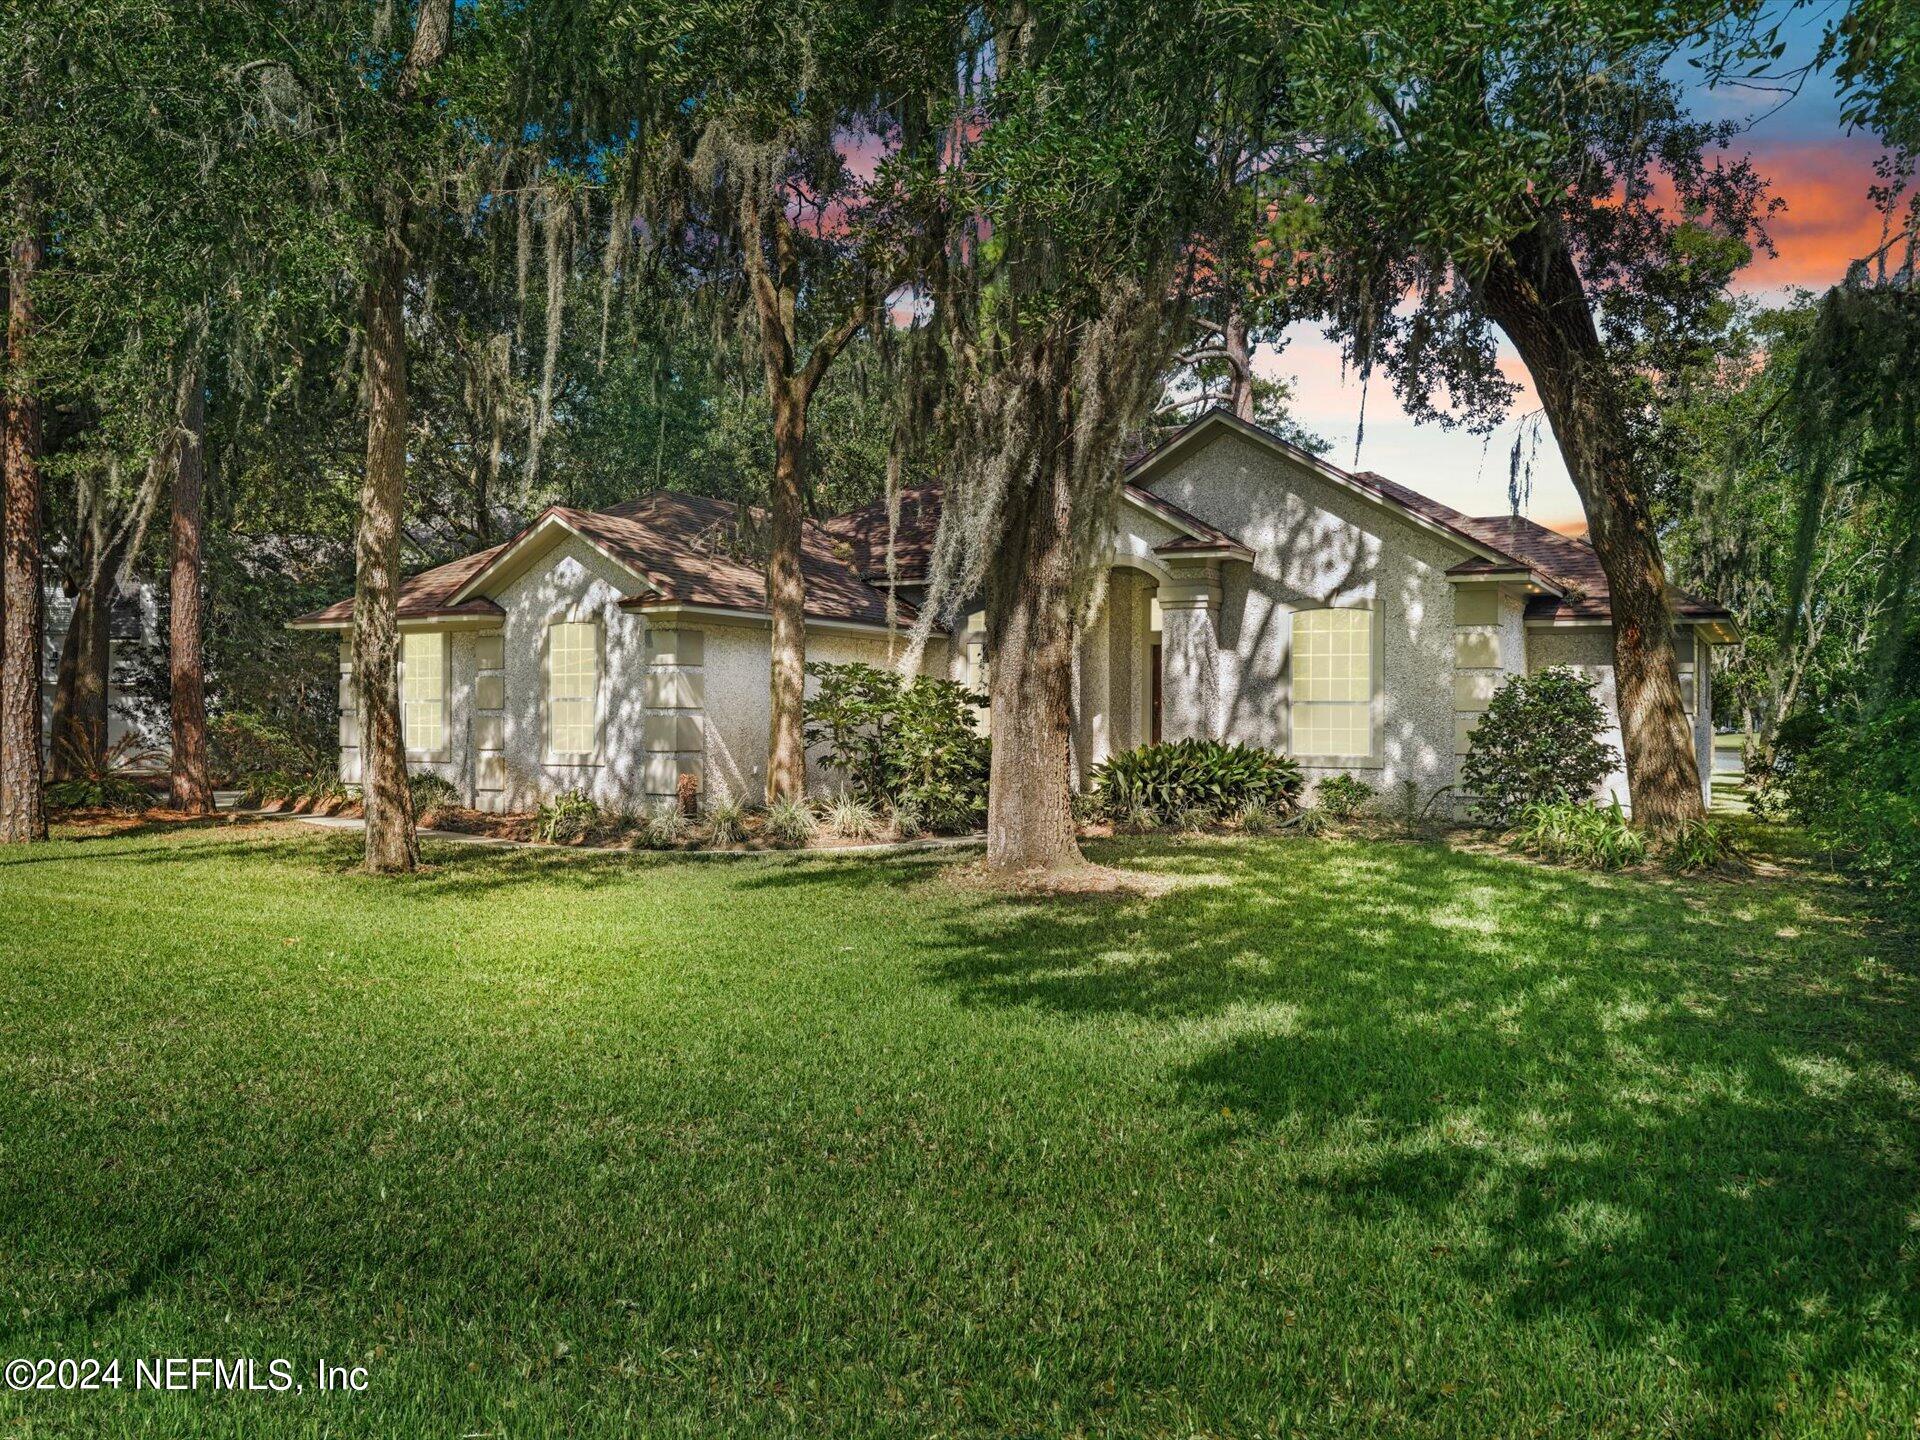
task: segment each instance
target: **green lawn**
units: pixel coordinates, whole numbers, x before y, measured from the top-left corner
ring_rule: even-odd
[[[294,1359],[308,1389],[293,1395],[0,1394],[2,1435],[1546,1435],[1915,1434],[1920,1402],[1920,973],[1912,943],[1830,879],[1679,883],[1595,877],[1404,843],[1132,841],[1095,846],[1096,858],[1191,879],[1161,899],[1016,902],[955,882],[948,857],[678,861],[430,848],[431,872],[397,883],[352,874],[352,841],[280,825],[69,840],[0,855],[0,1356],[120,1357],[208,1356]],[[365,1394],[318,1394],[306,1369],[321,1358],[369,1368]]]

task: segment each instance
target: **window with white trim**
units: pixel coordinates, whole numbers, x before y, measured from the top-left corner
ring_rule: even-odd
[[[599,626],[592,621],[555,623],[548,628],[547,686],[548,690],[548,750],[555,756],[591,756],[595,750],[595,714],[600,662]]]
[[[1370,756],[1372,749],[1373,660],[1374,630],[1372,611],[1363,609],[1323,609],[1296,612],[1292,618],[1292,750],[1295,755],[1333,757]]]
[[[445,752],[448,729],[448,638],[445,634],[413,632],[400,636],[402,732],[406,749],[412,754],[430,756]]]

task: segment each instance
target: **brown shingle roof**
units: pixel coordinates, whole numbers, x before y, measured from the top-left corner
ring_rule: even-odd
[[[552,506],[509,543],[429,570],[404,582],[401,592],[401,618],[470,614],[499,616],[502,612],[492,601],[475,597],[451,607],[448,600],[543,523],[557,519],[652,586],[624,598],[622,604],[640,608],[676,602],[757,613],[766,611],[765,566],[737,532],[740,509],[734,502],[662,491],[597,512]],[[806,615],[818,621],[886,625],[886,596],[864,582],[852,563],[849,547],[817,522],[807,521],[802,535],[802,568],[807,587]],[[311,625],[342,624],[351,621],[352,603],[348,598],[293,623]],[[912,623],[916,614],[905,604],[898,606],[897,624]]]
[[[896,578],[902,583],[922,582],[928,575],[941,508],[941,487],[927,486],[901,491],[899,518],[893,536]],[[884,580],[887,572],[887,506],[884,500],[822,522],[824,528],[851,547],[854,566],[870,581]],[[1156,547],[1157,552],[1173,554],[1194,550],[1227,550],[1241,558],[1251,558],[1251,552],[1238,539],[1141,486],[1128,482],[1125,487],[1128,497],[1188,534]]]
[[[1467,522],[1485,542],[1549,579],[1564,596],[1541,595],[1530,598],[1526,615],[1531,619],[1606,619],[1610,617],[1610,586],[1594,548],[1585,540],[1562,535],[1521,516],[1476,517]],[[1685,619],[1731,619],[1729,610],[1672,587],[1668,597],[1676,615]],[[1474,573],[1465,566],[1456,566],[1449,574]]]
[[[893,538],[896,576],[903,582],[924,580],[930,568],[941,508],[942,491],[935,485],[901,490],[899,514]],[[884,580],[887,573],[887,505],[884,499],[862,508],[824,520],[820,525],[835,541],[846,546],[854,568],[868,580]]]
[[[467,616],[502,617],[501,607],[481,597],[455,605],[449,604],[450,598],[472,577],[499,555],[504,546],[497,546],[461,558],[405,579],[399,588],[397,600],[398,617],[402,620]],[[350,597],[293,620],[295,626],[324,627],[351,623],[353,603]]]

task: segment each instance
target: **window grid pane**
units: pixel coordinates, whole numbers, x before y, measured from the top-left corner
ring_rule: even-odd
[[[550,750],[557,755],[583,755],[592,753],[594,746],[594,711],[598,680],[598,627],[590,622],[569,622],[552,625],[549,634],[549,716]]]
[[[1298,612],[1293,616],[1293,752],[1313,756],[1370,755],[1372,743],[1371,725],[1373,624],[1371,610],[1329,609]]]
[[[402,678],[401,689],[403,734],[407,749],[417,752],[438,753],[444,749],[446,738],[446,691],[445,636],[415,633],[401,636]]]

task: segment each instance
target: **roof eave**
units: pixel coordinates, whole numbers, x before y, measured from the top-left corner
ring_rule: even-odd
[[[641,612],[646,617],[662,616],[724,619],[756,624],[770,623],[770,613],[763,607],[740,607],[685,601],[661,596],[628,596],[619,601],[620,609]],[[890,627],[883,622],[828,618],[808,615],[804,622],[807,628],[824,632],[843,631],[871,634],[902,633],[916,621],[919,615],[912,607],[901,605],[901,624]]]
[[[456,608],[437,607],[431,610],[401,613],[396,616],[396,625],[400,630],[416,629],[485,629],[500,626],[506,612],[491,602],[483,602],[485,609],[472,608],[475,602],[468,602],[467,606]],[[350,631],[353,627],[353,616],[329,617],[314,613],[286,621],[283,628],[303,632]]]

